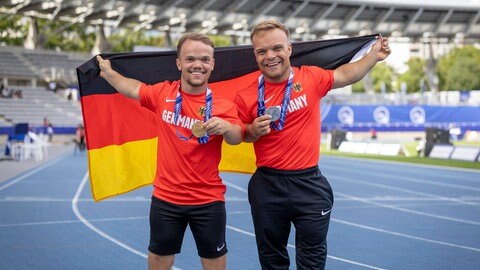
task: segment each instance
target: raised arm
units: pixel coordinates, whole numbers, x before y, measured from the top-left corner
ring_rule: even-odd
[[[382,61],[387,58],[391,51],[389,47],[387,38],[379,36],[376,42],[368,54],[358,61],[353,63],[348,63],[341,66],[334,70],[334,83],[332,88],[338,88],[346,86],[354,83],[362,79],[378,62]]]
[[[125,77],[112,69],[110,60],[104,59],[98,55],[96,58],[98,62],[100,70],[100,76],[106,80],[109,84],[122,94],[128,97],[138,100],[139,98],[139,93],[140,85],[143,83],[134,79]]]

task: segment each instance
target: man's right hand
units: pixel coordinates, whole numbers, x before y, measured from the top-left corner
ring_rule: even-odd
[[[119,92],[128,97],[138,100],[139,98],[139,89],[141,85],[141,82],[135,79],[125,77],[114,70],[111,66],[111,61],[107,59],[103,59],[100,55],[97,55],[96,59],[98,63],[100,70],[100,76],[104,79],[113,87]]]
[[[110,60],[106,59],[104,59],[99,55],[97,55],[96,58],[97,61],[100,69],[100,76],[104,78],[105,78],[107,73],[111,70],[112,70],[111,65],[111,64]]]
[[[272,116],[267,114],[266,114],[256,118],[251,124],[247,125],[247,135],[245,140],[251,142],[253,142],[259,139],[259,137],[264,136],[270,133],[271,130],[270,125]]]

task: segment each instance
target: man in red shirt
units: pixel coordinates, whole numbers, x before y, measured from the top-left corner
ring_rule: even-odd
[[[157,168],[150,212],[150,239],[148,259],[149,269],[170,269],[174,262],[174,254],[179,253],[187,225],[191,228],[204,269],[225,269],[227,249],[225,239],[226,219],[225,200],[224,195],[226,188],[219,176],[218,166],[221,155],[221,145],[223,140],[230,144],[239,144],[244,136],[245,127],[239,119],[235,105],[212,92],[207,83],[214,66],[214,44],[207,36],[193,33],[184,35],[178,43],[176,64],[181,73],[181,79],[173,82],[166,81],[152,85],[147,85],[135,79],[124,77],[112,69],[110,61],[97,56],[100,68],[100,75],[118,91],[126,96],[140,101],[141,105],[155,113],[159,117],[158,135],[161,146],[158,150]]]
[[[239,92],[236,101],[240,117],[247,126],[246,140],[254,143],[257,169],[250,181],[248,193],[254,225],[259,256],[262,269],[289,269],[289,257],[286,249],[292,222],[296,230],[296,269],[324,269],[327,253],[326,239],[333,202],[333,192],[327,180],[318,169],[320,142],[320,100],[329,90],[351,84],[361,79],[378,62],[383,60],[390,54],[387,39],[380,37],[367,55],[359,61],[343,65],[334,70],[326,70],[313,66],[292,67],[289,58],[292,51],[288,29],[278,21],[266,20],[256,25],[251,32],[251,39],[255,55],[261,74],[257,82]]]

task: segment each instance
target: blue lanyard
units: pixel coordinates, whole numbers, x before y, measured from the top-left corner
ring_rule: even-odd
[[[177,91],[174,108],[174,124],[176,127],[176,133],[179,138],[186,141],[192,138],[193,134],[188,137],[183,136],[178,130],[178,120],[180,113],[182,105],[182,97],[180,93],[180,91]],[[206,101],[204,118],[204,122],[205,122],[211,118],[212,106],[212,94],[210,89],[207,85],[206,94]],[[200,144],[204,144],[208,142],[209,136],[207,133],[205,136],[197,138]]]
[[[278,126],[275,122],[271,122],[270,124],[272,128],[279,131],[283,129],[286,117],[288,105],[290,100],[294,74],[293,69],[290,69],[290,74],[287,83],[281,107],[280,116]],[[265,87],[264,78],[263,74],[258,77],[258,104],[257,115],[260,116],[265,114],[265,104],[264,99]]]

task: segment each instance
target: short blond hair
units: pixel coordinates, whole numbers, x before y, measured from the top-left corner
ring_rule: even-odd
[[[289,32],[288,28],[286,28],[284,24],[281,23],[276,20],[271,19],[267,19],[259,23],[252,28],[250,37],[253,41],[253,37],[257,34],[262,31],[266,31],[275,29],[279,29],[283,31],[286,35],[288,40],[289,38]]]

